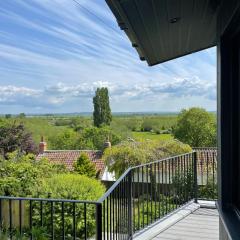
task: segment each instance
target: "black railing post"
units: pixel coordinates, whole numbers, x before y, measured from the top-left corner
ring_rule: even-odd
[[[198,186],[197,171],[197,153],[195,150],[193,153],[193,159],[194,167],[193,165],[194,169],[193,168],[194,173],[193,173],[194,175],[194,202],[197,203],[198,203]]]
[[[98,240],[102,240],[102,204],[98,203],[100,204],[96,204],[96,239]]]
[[[132,192],[133,194],[132,187],[132,170],[131,170],[128,175],[128,191],[129,189],[128,194],[128,238],[129,240],[133,239],[133,223],[132,206]]]

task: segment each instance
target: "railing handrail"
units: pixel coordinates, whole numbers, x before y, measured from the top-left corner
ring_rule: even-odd
[[[181,154],[172,156],[165,158],[154,161],[139,165],[132,167],[130,168],[134,169],[146,166],[151,165],[155,163],[156,163],[169,160],[171,159],[180,157],[194,153],[196,151],[192,151],[190,152]]]
[[[30,201],[37,201],[41,202],[42,201],[54,202],[58,202],[75,203],[80,203],[93,204],[97,204],[101,203],[99,201],[83,200],[79,200],[63,199],[56,199],[46,198],[42,198],[20,197],[4,196],[0,196],[0,199],[5,200],[15,200],[22,201],[20,200],[25,201],[23,200]]]
[[[216,150],[219,148],[215,147],[192,147],[193,150]]]

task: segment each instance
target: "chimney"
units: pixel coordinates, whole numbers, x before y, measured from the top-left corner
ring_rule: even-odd
[[[43,136],[42,135],[41,140],[39,144],[39,154],[40,154],[44,153],[47,149],[47,144],[44,140]]]
[[[103,147],[104,150],[108,148],[111,148],[111,142],[109,140],[109,136],[107,140],[104,144]]]

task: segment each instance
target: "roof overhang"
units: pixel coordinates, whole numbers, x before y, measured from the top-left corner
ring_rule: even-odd
[[[217,15],[221,0],[137,0],[106,0],[116,18],[121,29],[124,30],[131,42],[133,47],[135,47],[139,55],[141,60],[146,60],[150,66],[205,49],[216,45],[217,31]]]

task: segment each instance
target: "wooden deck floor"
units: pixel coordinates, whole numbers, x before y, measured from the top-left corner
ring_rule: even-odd
[[[167,229],[152,239],[153,240],[219,240],[219,217],[217,209],[212,209],[200,208],[172,226]]]

